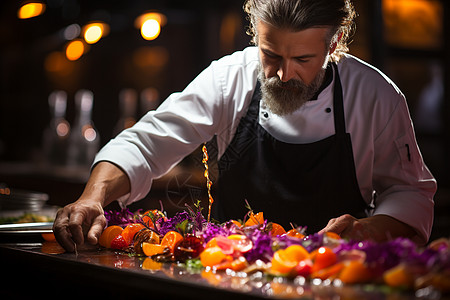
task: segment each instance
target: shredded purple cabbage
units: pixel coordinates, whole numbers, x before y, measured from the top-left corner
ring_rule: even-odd
[[[138,213],[133,213],[127,208],[125,208],[120,211],[105,211],[104,214],[107,221],[107,226],[117,225],[118,226],[125,227],[129,224],[136,223],[140,223],[142,222],[141,218]]]
[[[323,234],[315,233],[310,235],[309,235],[304,238],[302,244],[308,252],[311,252],[316,249],[322,246],[323,246],[324,240],[324,236]]]
[[[253,262],[257,260],[260,259],[266,262],[270,261],[272,257],[274,252],[272,248],[273,241],[270,233],[266,233],[258,229],[253,231],[254,232],[246,236],[251,239],[253,243],[253,248],[244,255],[248,262]]]
[[[206,244],[208,242],[213,238],[218,235],[227,236],[229,235],[229,233],[224,226],[219,225],[211,223],[206,223],[205,227],[204,227],[202,232],[202,236]]]
[[[176,225],[181,223],[186,220],[191,221],[192,221],[187,211],[182,211],[177,213],[171,218],[167,218],[169,219],[165,220],[161,218],[156,221],[157,225],[156,225],[161,235],[165,235],[167,232],[172,231],[177,231]]]
[[[417,248],[417,245],[410,240],[405,238],[399,238],[383,243],[378,243],[367,241],[352,241],[340,244],[333,251],[338,254],[344,251],[358,250],[365,252],[368,265],[378,268],[381,272],[389,269],[401,263],[406,263],[409,265],[425,266],[428,270],[435,269],[443,269],[450,270],[450,255],[448,250],[442,249],[439,251],[428,248],[421,251]]]

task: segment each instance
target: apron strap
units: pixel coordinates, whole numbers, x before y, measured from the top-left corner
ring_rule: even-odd
[[[334,113],[334,119],[335,131],[337,135],[342,135],[346,133],[345,117],[343,103],[343,92],[337,65],[333,61],[332,65],[334,70],[334,95],[333,99]]]

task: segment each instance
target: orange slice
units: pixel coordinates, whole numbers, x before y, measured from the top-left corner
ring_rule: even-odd
[[[308,251],[303,247],[299,245],[293,245],[283,250],[279,250],[274,253],[272,260],[272,268],[271,266],[272,271],[284,274],[290,273],[299,262],[309,257]]]
[[[110,248],[112,240],[122,233],[123,229],[120,226],[114,225],[106,228],[102,233],[99,239],[99,244],[104,247],[106,248]]]
[[[200,260],[203,266],[207,267],[207,266],[211,267],[217,265],[221,263],[228,258],[228,255],[224,254],[221,249],[221,248],[217,246],[213,246],[204,250],[200,255]]]
[[[301,239],[305,237],[305,235],[301,233],[295,228],[294,228],[290,230],[286,233],[289,236]]]
[[[143,224],[139,223],[134,223],[126,226],[122,233],[121,233],[124,239],[128,245],[132,243],[135,234],[142,229],[146,227]]]
[[[384,280],[386,284],[392,287],[409,287],[413,285],[414,280],[404,264],[400,264],[384,272],[383,277]]]
[[[161,242],[161,245],[170,249],[171,253],[174,253],[175,246],[182,240],[183,240],[183,236],[179,233],[175,231],[170,231],[166,233]]]
[[[350,284],[359,283],[363,283],[367,281],[371,278],[371,274],[366,265],[362,262],[358,260],[352,260],[347,263],[339,275],[339,279],[344,283]]]
[[[285,229],[280,224],[272,222],[272,228],[271,232],[270,232],[272,236],[276,236],[281,235],[286,233]]]
[[[145,242],[143,242],[142,245],[142,249],[145,255],[148,256],[152,256],[158,254],[160,254],[164,252],[165,246],[163,246],[160,244],[156,244]]]
[[[263,224],[264,222],[263,212],[259,212],[256,214],[255,215],[252,211],[249,216],[249,219],[245,222],[244,226],[250,226]]]

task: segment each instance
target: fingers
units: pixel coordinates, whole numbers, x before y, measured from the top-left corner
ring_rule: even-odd
[[[343,238],[351,240],[370,240],[374,239],[374,233],[369,224],[365,220],[367,219],[357,219],[350,215],[347,214],[330,220],[325,228],[324,228],[318,233],[333,232],[339,234]]]
[[[67,208],[61,208],[57,213],[53,226],[53,230],[55,237],[57,241],[66,251],[70,252],[74,252],[74,243],[72,239],[72,236],[69,230],[69,216]]]
[[[84,242],[83,226],[82,228],[83,223],[88,222],[87,217],[85,212],[81,210],[72,210],[69,216],[69,220],[68,227],[70,232],[72,236],[72,240],[78,245],[82,245]]]
[[[358,220],[357,219],[350,215],[346,214],[336,218],[334,218],[329,221],[326,227],[319,231],[319,233],[332,232],[336,233],[340,235],[341,235],[352,228],[354,222]]]
[[[58,242],[67,251],[71,252],[75,251],[75,245],[82,245],[85,241],[85,236],[89,243],[96,244],[103,229],[106,224],[106,220],[102,208],[95,204],[78,201],[59,210],[55,219],[53,229],[56,238]]]
[[[104,216],[105,215],[98,215],[94,220],[87,235],[87,240],[90,244],[94,245],[98,243],[98,240],[102,232],[106,225],[106,220]]]

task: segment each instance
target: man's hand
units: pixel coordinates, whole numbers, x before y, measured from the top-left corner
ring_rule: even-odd
[[[75,251],[75,245],[83,245],[86,239],[89,244],[96,244],[106,224],[103,207],[122,196],[130,192],[130,183],[126,174],[118,167],[108,162],[100,162],[94,168],[84,190],[82,195],[76,202],[69,204],[58,211],[54,222],[53,229],[56,239],[60,245],[70,252]]]
[[[79,200],[66,206],[58,211],[53,227],[54,234],[59,244],[69,252],[73,252],[75,249],[75,245],[83,245],[86,241],[93,245],[97,244],[99,238],[106,224],[106,220],[104,216],[104,212],[99,202],[98,201]]]
[[[356,240],[372,240],[377,242],[381,242],[401,236],[410,238],[414,236],[416,233],[414,229],[408,225],[396,219],[386,215],[377,215],[370,217],[361,219],[357,219],[352,216],[347,214],[330,220],[325,228],[324,228],[318,233],[333,232],[339,234],[341,237]]]

